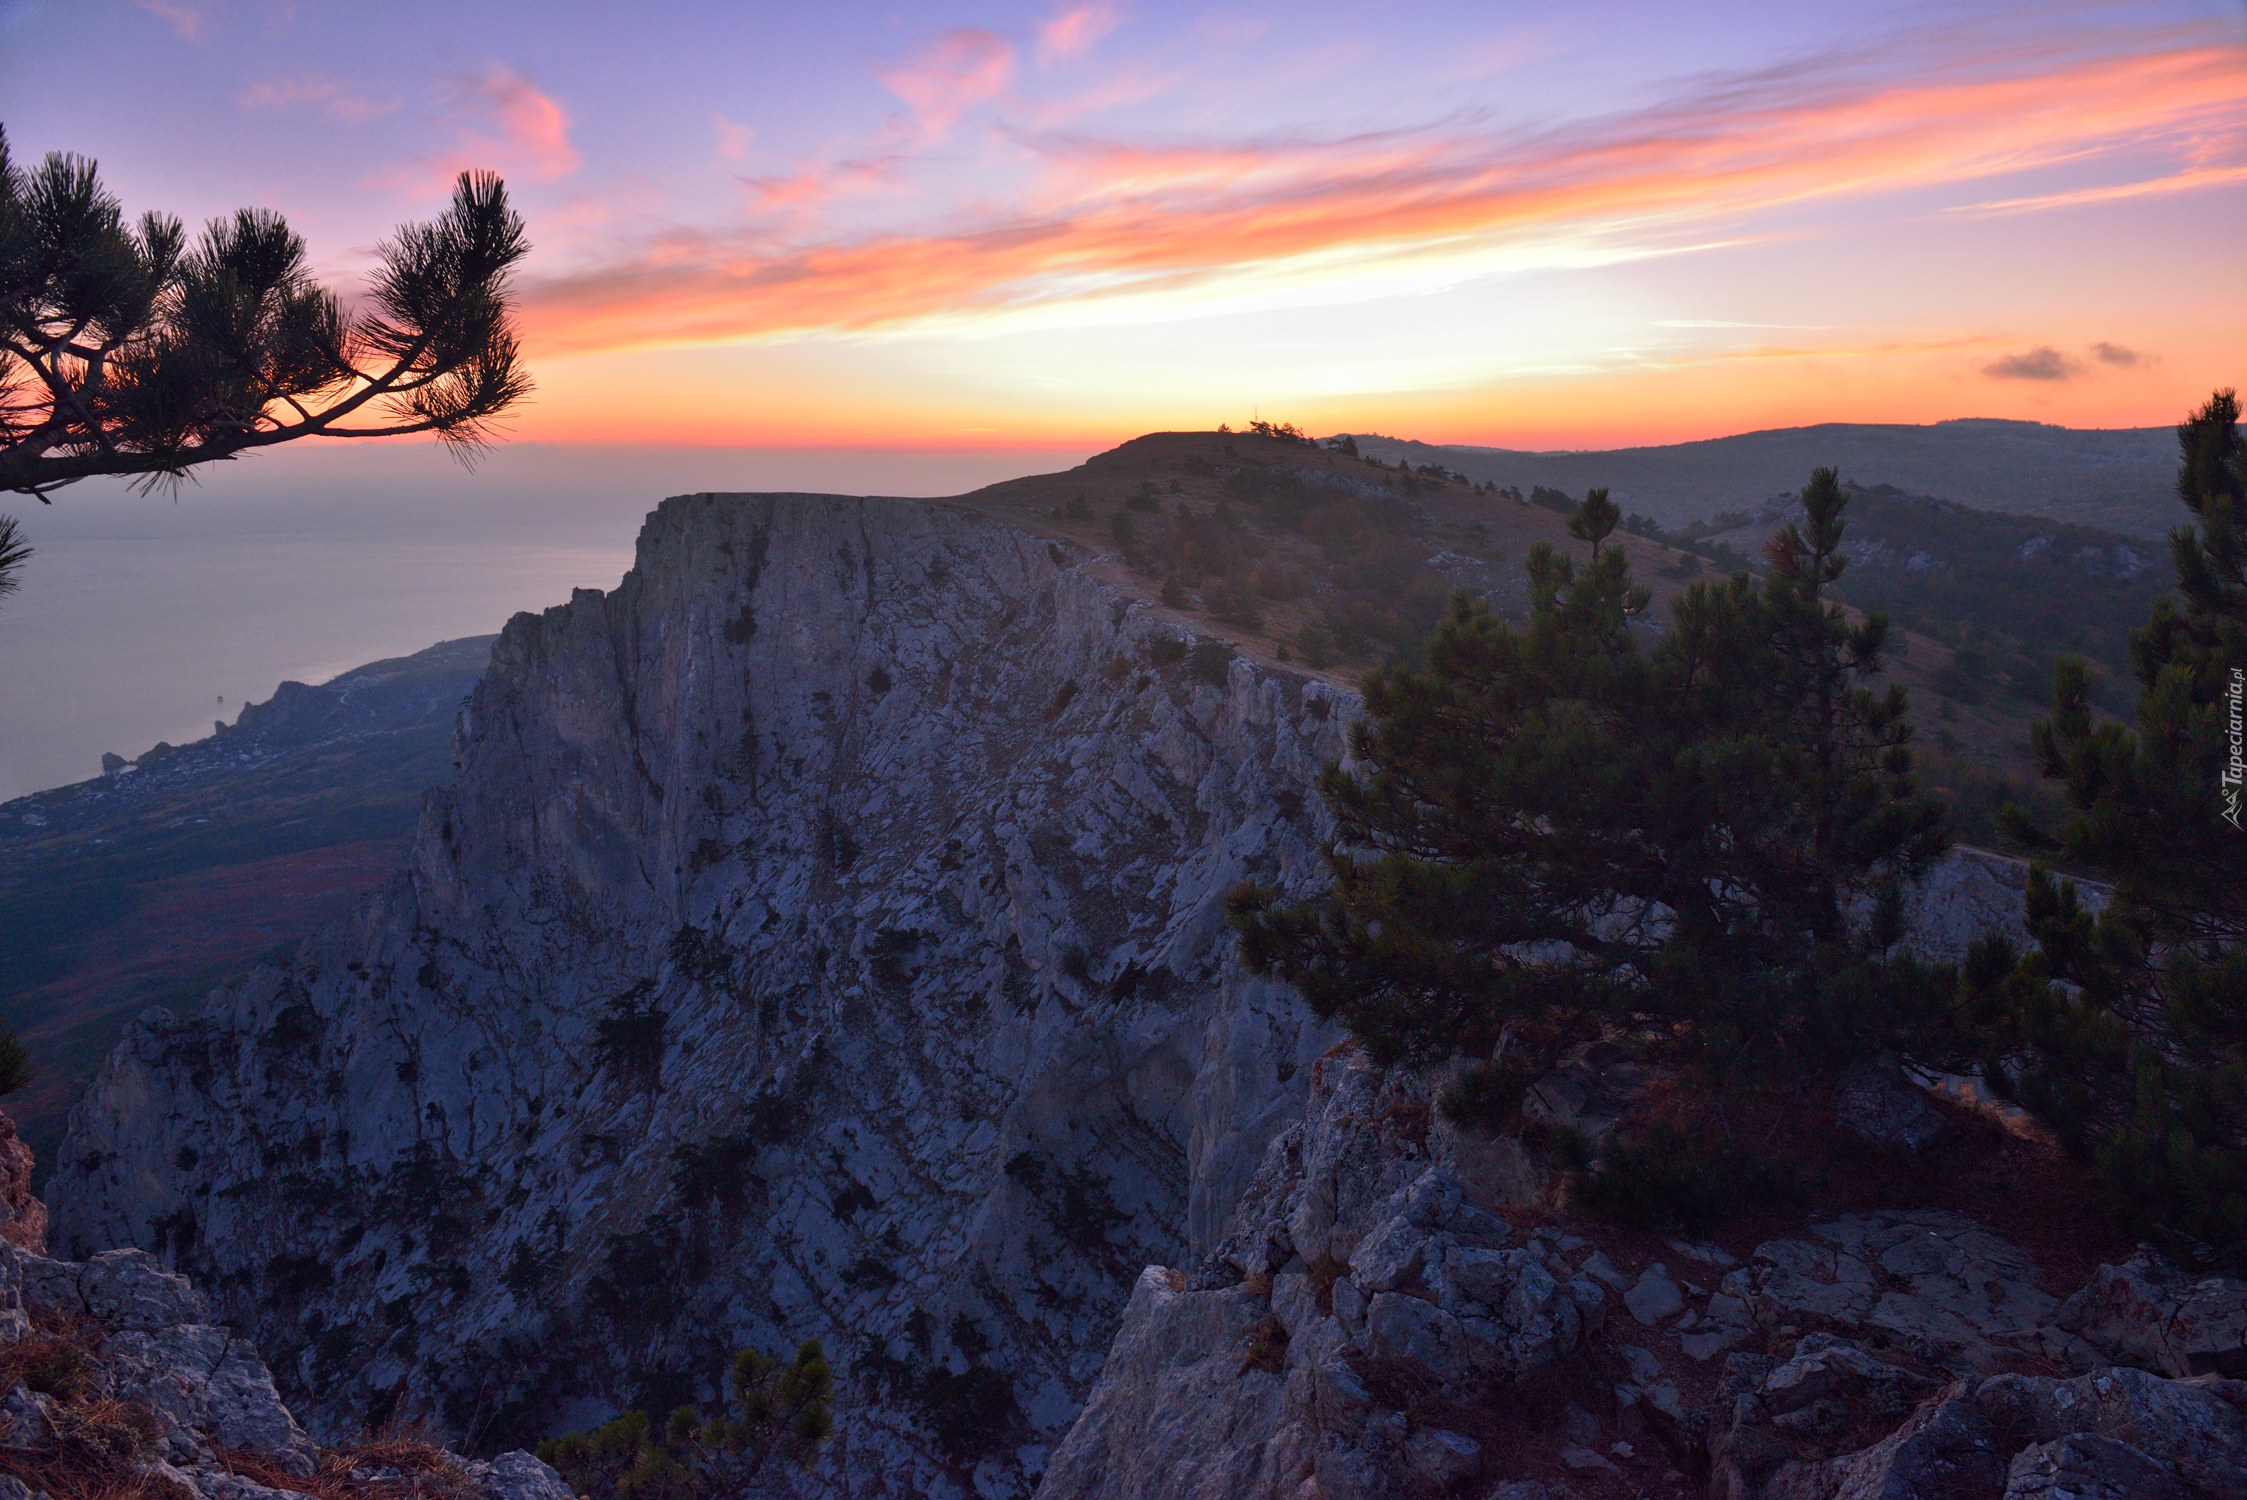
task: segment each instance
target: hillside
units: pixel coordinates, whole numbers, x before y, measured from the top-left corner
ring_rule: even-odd
[[[1622,506],[1674,527],[1752,505],[1776,491],[1799,487],[1813,467],[1832,466],[1864,486],[1888,485],[1988,510],[2031,514],[2141,537],[2160,538],[2174,525],[2175,432],[2165,427],[2088,431],[1997,419],[1962,419],[1923,426],[1839,423],[1749,433],[1696,442],[1600,451],[1540,452],[1435,444],[1368,434],[1355,435],[1363,450],[1388,462],[1438,463],[1480,480],[1529,491],[1541,484],[1580,496],[1587,487],[1605,485]]]
[[[1930,681],[1944,699],[1970,705],[2012,697],[2037,711],[2049,700],[2054,660],[2061,652],[2086,656],[2102,674],[2102,699],[2111,712],[2126,713],[2136,697],[2127,643],[2173,580],[2167,546],[2118,533],[2030,516],[1980,510],[1889,486],[1852,486],[1846,550],[1852,562],[1834,592],[1852,606],[1885,612],[1897,623],[1953,647],[1953,661]],[[1772,531],[1801,518],[1800,501],[1789,491],[1752,508],[1720,515],[1682,529],[1681,538],[1755,555]]]
[[[1502,614],[1519,620],[1526,606],[1525,557],[1541,541],[1581,560],[1587,549],[1567,535],[1561,497],[1547,492],[1544,504],[1291,441],[1247,434],[1165,433],[1142,436],[1069,471],[1008,481],[961,498],[976,510],[1088,550],[1088,570],[1183,625],[1226,640],[1253,659],[1352,686],[1367,667],[1423,642],[1453,588],[1482,592]],[[2003,843],[1992,814],[2000,802],[2043,798],[2027,748],[2027,726],[2045,707],[2033,675],[2060,643],[2112,644],[2109,636],[2089,634],[2091,620],[2122,619],[2167,571],[2140,567],[2124,580],[2092,580],[2103,603],[2053,635],[1995,609],[2001,592],[1984,586],[1998,565],[1991,555],[2023,520],[1942,512],[1943,525],[1923,523],[1894,496],[1860,493],[1852,507],[1853,543],[1933,545],[1964,586],[1902,593],[1922,628],[1896,631],[1889,670],[1913,692],[1929,783],[1954,795],[1962,837],[1989,846]],[[1653,601],[1644,624],[1656,630],[1679,592],[1757,557],[1763,539],[1783,522],[1742,517],[1718,538],[1616,534]],[[2065,608],[2077,573],[2053,590],[2051,573],[2090,566],[2074,554],[2099,539],[2091,532],[2045,524],[2036,532],[2066,539],[2066,557],[2018,559],[2020,588]],[[1848,598],[1893,611],[1891,595],[1876,585]],[[1856,571],[1877,581],[1881,570],[1868,563]],[[2133,557],[2160,556],[2140,541]],[[1119,515],[1132,540],[1118,542]]]
[[[344,914],[402,859],[426,789],[450,780],[450,734],[461,703],[485,668],[493,636],[448,641],[411,656],[367,664],[317,687],[283,682],[269,702],[244,706],[235,724],[185,746],[159,745],[99,778],[0,804],[0,1012],[32,1049],[40,1076],[8,1106],[43,1163],[51,1159],[74,1091],[114,1042],[125,1019],[152,1004],[192,1004],[222,976]]]

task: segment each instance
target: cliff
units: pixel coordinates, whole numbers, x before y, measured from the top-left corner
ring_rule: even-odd
[[[1239,877],[1315,879],[1313,771],[1339,753],[1348,695],[1199,647],[1088,573],[1085,553],[958,511],[899,500],[699,495],[669,499],[650,517],[620,588],[510,622],[457,730],[457,779],[427,798],[411,864],[348,922],[218,991],[200,1015],[144,1014],[79,1105],[49,1195],[63,1246],[143,1245],[193,1273],[262,1348],[314,1433],[423,1416],[485,1449],[706,1387],[734,1347],[824,1339],[854,1404],[825,1460],[860,1494],[1026,1493],[1091,1385],[1140,1267],[1206,1254],[1272,1136],[1298,1117],[1310,1063],[1337,1038],[1233,965],[1218,896]]]

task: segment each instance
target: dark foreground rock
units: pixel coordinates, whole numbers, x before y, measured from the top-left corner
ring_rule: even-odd
[[[529,1453],[513,1452],[487,1462],[466,1461],[416,1441],[389,1438],[333,1450],[313,1444],[281,1399],[257,1349],[213,1321],[208,1301],[190,1283],[138,1250],[115,1250],[78,1262],[52,1260],[0,1242],[0,1427],[0,1500],[41,1500],[56,1495],[146,1496],[158,1500],[372,1500],[571,1500],[571,1491],[555,1472]]]

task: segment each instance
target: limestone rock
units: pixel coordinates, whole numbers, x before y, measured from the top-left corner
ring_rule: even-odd
[[[1186,665],[1193,638],[1097,576],[1093,556],[949,506],[831,496],[689,496],[666,500],[644,527],[636,566],[618,588],[510,622],[459,724],[453,785],[430,796],[408,870],[293,959],[223,986],[200,1013],[143,1018],[87,1091],[49,1196],[64,1245],[150,1249],[213,1289],[219,1317],[258,1341],[317,1433],[354,1432],[378,1404],[395,1420],[506,1413],[524,1440],[613,1411],[655,1373],[719,1370],[742,1344],[778,1351],[819,1335],[834,1358],[872,1343],[909,1375],[971,1358],[1005,1388],[969,1462],[987,1496],[1026,1496],[1093,1385],[1142,1265],[1205,1266],[1271,1145],[1296,1124],[1337,1029],[1237,965],[1221,897],[1245,876],[1299,891],[1319,880],[1317,768],[1342,754],[1353,694],[1237,658],[1210,683]],[[941,1488],[963,1460],[941,1448],[908,1379],[843,1415],[855,1441],[829,1449],[819,1483]],[[1315,1237],[1400,1185],[1360,1175],[1352,1131],[1306,1146],[1299,1223],[1232,1249],[1268,1275],[1272,1254],[1347,1257]],[[958,1321],[989,1344],[973,1357],[944,1341]]]
[[[49,1260],[0,1242],[0,1293],[23,1322],[0,1332],[0,1344],[25,1336],[35,1316],[44,1337],[72,1340],[91,1383],[90,1393],[69,1400],[145,1411],[154,1423],[144,1445],[113,1454],[117,1472],[91,1482],[134,1487],[151,1478],[200,1500],[303,1500],[227,1471],[218,1461],[222,1454],[250,1455],[300,1479],[315,1474],[320,1454],[282,1401],[271,1373],[255,1348],[209,1318],[209,1304],[189,1282],[138,1250],[111,1251],[83,1263]],[[59,1432],[84,1427],[85,1411],[20,1386],[0,1400],[0,1444],[33,1461],[59,1447]],[[460,1478],[485,1500],[572,1500],[568,1486],[533,1455],[520,1451],[460,1467]],[[90,1482],[79,1467],[66,1472],[73,1488]],[[82,1451],[67,1462],[82,1467]]]
[[[1574,1129],[1592,1141],[1603,1139],[1640,1100],[1656,1075],[1617,1043],[1603,1041],[1580,1044],[1549,1074],[1530,1087],[1521,1108],[1528,1117],[1546,1125]]]
[[[34,1255],[45,1254],[48,1210],[30,1186],[34,1163],[30,1147],[20,1139],[14,1120],[0,1111],[0,1239]]]
[[[2247,1283],[2227,1276],[2195,1276],[2184,1273],[2150,1250],[2143,1249],[2120,1265],[2101,1265],[2088,1284],[2058,1308],[2058,1326],[2081,1336],[2109,1360],[2153,1368],[2175,1377],[2213,1373],[2235,1378],[2247,1377]]]
[[[1676,1284],[1669,1278],[1662,1263],[1657,1262],[1646,1269],[1624,1295],[1625,1306],[1641,1325],[1651,1326],[1678,1314],[1684,1307],[1683,1296]]]
[[[2247,1415],[2205,1389],[2122,1366],[2067,1380],[2008,1374],[1985,1380],[1973,1396],[1992,1426],[2022,1444],[2050,1441],[2073,1434],[2087,1434],[2122,1441],[2170,1468],[2183,1480],[2222,1500],[2247,1500]]]
[[[1780,1240],[1757,1246],[1741,1287],[1759,1325],[1774,1328],[1790,1323],[1879,1332],[1946,1359],[1963,1373],[1979,1355],[1996,1346],[2041,1350],[2059,1302],[2039,1287],[2040,1271],[2032,1256],[1983,1226],[1953,1213],[1924,1211],[1853,1215],[1811,1228],[1812,1242]]]
[[[1979,1409],[1970,1401],[1954,1398],[1926,1405],[1892,1435],[1855,1457],[1837,1462],[1831,1469],[1834,1500],[1913,1500],[1917,1497],[1999,1497],[2007,1482],[2009,1460]]]
[[[2188,1492],[2171,1469],[2125,1443],[2094,1435],[2073,1434],[2047,1442],[2034,1444],[2018,1453],[2011,1463],[2003,1500],[2189,1500]]]

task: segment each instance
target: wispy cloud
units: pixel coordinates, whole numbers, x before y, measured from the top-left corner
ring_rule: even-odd
[[[2050,346],[2041,347],[2005,356],[1981,368],[1984,374],[1994,379],[2051,382],[2066,381],[2081,371],[2081,362]]]
[[[2101,340],[2090,347],[2093,356],[2104,364],[2121,368],[2140,368],[2154,363],[2153,355]]]
[[[1085,55],[1120,23],[1113,5],[1094,0],[1093,3],[1078,4],[1050,18],[1038,28],[1036,51],[1038,59],[1043,64],[1072,61]]]
[[[717,131],[716,155],[721,163],[737,163],[745,157],[756,132],[753,127],[735,122],[713,111],[710,117]]]
[[[2039,195],[1952,206],[1947,212],[1982,215],[2014,214],[2097,204],[2199,190],[2247,181],[2247,164],[2189,168],[2154,178]]]
[[[1012,79],[1016,61],[1015,45],[996,33],[978,28],[955,28],[932,40],[905,61],[878,71],[879,79],[914,111],[907,135],[922,143],[943,136],[966,111],[1000,93]]]
[[[305,106],[314,106],[347,123],[359,123],[397,110],[402,102],[394,98],[379,104],[340,80],[320,74],[304,74],[293,78],[265,80],[236,95],[236,102],[246,109],[266,110]]]
[[[212,24],[208,11],[180,0],[134,0],[139,8],[167,22],[180,37],[190,42],[201,43],[206,37]]]
[[[494,63],[481,74],[454,74],[443,85],[441,122],[453,137],[452,147],[376,174],[366,185],[421,197],[445,193],[460,170],[489,167],[533,182],[553,182],[576,172],[582,160],[569,138],[569,119],[559,103],[507,67]]]
[[[644,345],[768,338],[817,329],[859,331],[1010,323],[1175,315],[1245,297],[1347,299],[1353,287],[1447,284],[1470,276],[1630,259],[1745,238],[1755,217],[1803,204],[1954,185],[2112,156],[2180,155],[2247,107],[2247,81],[2234,48],[2177,44],[2133,53],[2017,54],[1898,81],[1868,56],[1709,80],[1656,108],[1537,133],[1500,130],[1472,117],[1340,136],[1127,140],[1017,129],[1006,137],[1032,164],[1009,209],[989,210],[966,222],[776,243],[772,224],[669,240],[601,268],[534,287],[528,306],[536,345],[549,353]],[[1008,85],[1014,50],[990,32],[951,32],[882,78],[914,109],[913,133],[941,132]],[[895,160],[874,159],[765,185],[769,195],[829,192],[841,173],[895,171]]]

